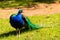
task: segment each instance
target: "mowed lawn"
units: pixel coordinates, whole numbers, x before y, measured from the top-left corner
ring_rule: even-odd
[[[48,15],[42,15],[34,16],[30,16],[28,17],[32,23],[36,24],[37,25],[41,26],[41,28],[34,30],[21,31],[23,32],[21,33],[19,39],[16,34],[16,30],[12,27],[11,27],[9,23],[9,19],[6,18],[4,19],[1,18],[0,21],[0,40],[60,40],[60,14],[52,14]]]

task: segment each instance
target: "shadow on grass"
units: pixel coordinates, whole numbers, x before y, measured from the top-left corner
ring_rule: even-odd
[[[11,35],[17,36],[15,35],[17,35],[17,31],[15,30],[16,31],[11,31],[7,33],[0,34],[0,38],[9,37]],[[37,29],[32,30],[34,29],[30,30],[23,29],[22,31],[21,29],[21,34],[23,34],[25,32],[37,30]]]

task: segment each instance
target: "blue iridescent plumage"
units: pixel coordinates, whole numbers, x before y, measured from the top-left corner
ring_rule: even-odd
[[[17,29],[20,29],[21,28],[26,24],[23,16],[21,13],[22,13],[22,10],[19,10],[17,14],[12,14],[10,17],[10,22],[11,26]]]

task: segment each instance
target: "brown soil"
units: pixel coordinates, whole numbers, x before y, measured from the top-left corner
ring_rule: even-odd
[[[30,8],[22,8],[23,10],[23,15],[27,16],[38,15],[42,15],[53,14],[60,13],[60,3],[55,3],[57,4],[38,4],[37,6]],[[18,9],[8,8],[4,9],[1,9],[0,12],[0,18],[9,18],[11,14],[16,13],[17,13]]]

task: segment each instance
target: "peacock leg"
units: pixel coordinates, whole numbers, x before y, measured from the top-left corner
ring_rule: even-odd
[[[17,37],[20,37],[20,31],[21,30],[17,29]]]

